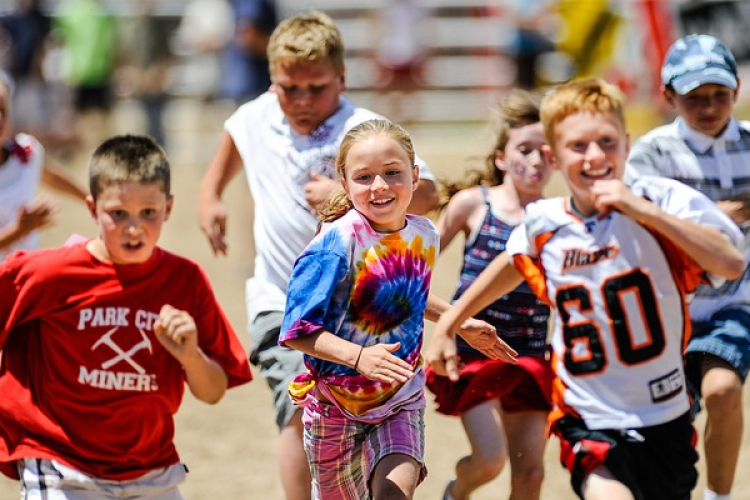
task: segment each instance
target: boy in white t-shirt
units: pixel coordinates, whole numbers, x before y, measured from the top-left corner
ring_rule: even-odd
[[[228,183],[244,169],[255,207],[254,234],[256,252],[254,276],[247,281],[246,296],[250,334],[254,342],[250,357],[272,389],[277,413],[276,422],[280,429],[279,463],[283,488],[288,499],[309,499],[311,479],[302,443],[301,411],[294,407],[287,394],[288,383],[304,368],[301,353],[277,346],[284,310],[287,287],[295,259],[313,238],[317,225],[316,209],[337,186],[334,160],[344,133],[354,126],[378,115],[366,109],[354,107],[342,94],[345,88],[344,48],[339,31],[329,17],[319,12],[307,12],[285,20],[274,30],[269,43],[268,51],[273,84],[268,92],[242,106],[228,119],[217,151],[201,183],[199,203],[200,225],[216,254],[227,254],[225,239],[227,212],[221,196]],[[420,181],[409,211],[420,214],[438,207],[438,196],[432,174],[419,159]]]

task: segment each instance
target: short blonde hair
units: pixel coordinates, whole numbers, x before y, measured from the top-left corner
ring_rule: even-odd
[[[554,150],[555,126],[569,116],[580,112],[599,113],[610,113],[616,117],[625,128],[624,104],[625,97],[618,87],[601,79],[588,79],[572,81],[561,85],[546,95],[541,104],[540,115],[547,141]]]
[[[341,180],[346,180],[346,158],[351,148],[356,144],[374,136],[382,136],[390,138],[397,142],[408,156],[411,167],[415,167],[415,152],[411,138],[408,132],[399,125],[387,119],[371,119],[358,124],[346,133],[340,144],[335,164],[337,174]],[[321,223],[331,222],[345,215],[353,206],[342,188],[332,194],[320,211],[319,218]]]
[[[333,20],[327,15],[318,11],[309,11],[283,20],[275,29],[270,38],[267,51],[270,69],[272,76],[277,64],[300,63],[328,63],[339,74],[343,74],[345,50],[341,35]]]
[[[89,186],[92,197],[96,200],[105,188],[114,184],[129,182],[135,182],[158,185],[166,195],[170,196],[170,189],[171,180],[170,165],[166,152],[151,138],[146,136],[132,135],[118,135],[105,140],[94,152],[89,163]]]

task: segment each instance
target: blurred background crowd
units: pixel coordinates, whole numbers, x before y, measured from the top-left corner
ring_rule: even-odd
[[[347,84],[353,101],[402,122],[483,121],[489,117],[489,109],[501,94],[515,86],[530,88],[544,86],[579,76],[600,76],[618,84],[630,98],[632,113],[647,121],[644,128],[664,121],[666,110],[659,95],[659,66],[670,43],[680,35],[695,32],[716,34],[732,49],[742,67],[750,58],[750,1],[741,0],[375,0],[131,0],[0,0],[0,65],[16,80],[14,128],[36,135],[51,153],[64,157],[86,142],[86,134],[97,133],[95,140],[113,131],[112,110],[126,106],[138,127],[172,149],[170,129],[181,125],[169,110],[187,102],[225,117],[239,104],[262,93],[269,85],[265,50],[269,34],[279,20],[295,12],[313,8],[324,10],[337,21],[347,47]]]

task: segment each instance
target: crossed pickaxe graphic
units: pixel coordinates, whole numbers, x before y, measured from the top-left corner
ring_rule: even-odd
[[[145,369],[130,357],[141,349],[148,349],[150,353],[153,353],[151,342],[142,330],[138,329],[143,339],[127,351],[125,351],[117,344],[112,340],[112,335],[117,331],[119,327],[114,327],[93,344],[92,351],[103,344],[112,349],[118,355],[113,358],[101,364],[103,369],[107,369],[112,366],[121,361],[125,361],[141,374],[145,374]]]

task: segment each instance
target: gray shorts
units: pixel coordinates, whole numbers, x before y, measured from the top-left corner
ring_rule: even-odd
[[[302,409],[294,405],[288,393],[289,383],[299,374],[307,370],[303,361],[303,354],[299,351],[277,345],[284,313],[280,311],[266,311],[257,315],[255,319],[249,324],[248,328],[252,341],[252,348],[250,352],[250,360],[253,365],[259,367],[261,375],[266,381],[272,392],[276,414],[276,422],[279,429],[283,429],[289,422],[295,413]]]
[[[178,485],[186,478],[186,470],[183,464],[178,463],[168,467],[153,470],[135,479],[122,481],[102,479],[69,467],[54,460],[28,458],[17,461],[20,476],[21,500],[114,500],[124,498],[136,498],[140,500],[184,500],[178,490]]]

